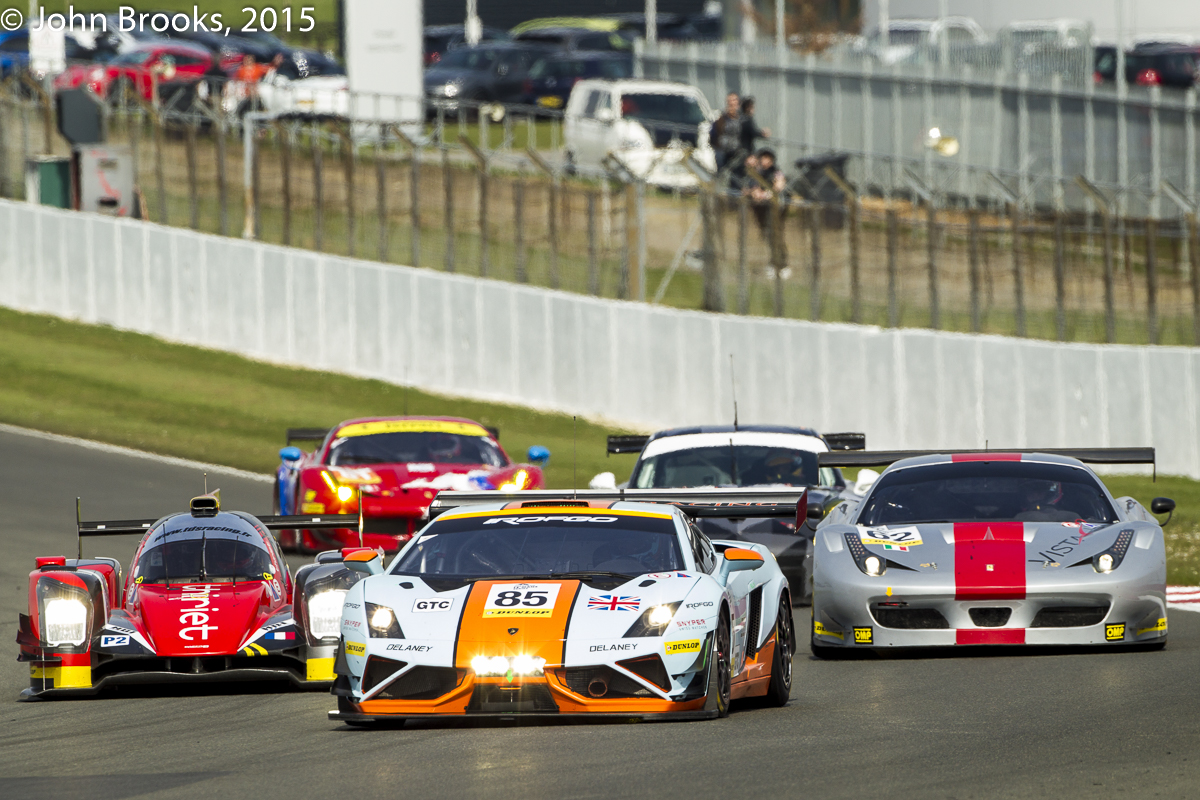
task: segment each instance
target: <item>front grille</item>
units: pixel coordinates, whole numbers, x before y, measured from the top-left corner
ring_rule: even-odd
[[[458,670],[451,668],[443,668],[423,666],[417,666],[402,675],[377,694],[376,698],[387,699],[428,700],[443,696],[459,685],[460,677]]]
[[[561,678],[571,691],[583,697],[599,699],[648,698],[657,697],[654,693],[631,678],[606,666],[567,668],[561,671]]]
[[[969,609],[969,615],[973,624],[979,627],[1002,627],[1008,622],[1013,609],[1006,607],[985,607]]]
[[[554,701],[549,689],[544,683],[510,685],[480,684],[475,687],[471,699],[466,708],[466,713],[505,713],[558,712],[558,706]]]
[[[1073,606],[1051,607],[1042,608],[1035,617],[1030,627],[1039,628],[1084,627],[1099,624],[1107,615],[1109,608],[1108,604],[1103,606]]]
[[[370,691],[380,683],[407,665],[403,662],[372,655],[368,659],[362,678],[361,691],[365,693]]]
[[[648,656],[617,662],[619,666],[635,674],[665,691],[670,688],[670,682],[664,663],[656,653]]]
[[[938,610],[925,608],[883,607],[872,607],[870,610],[873,617],[880,626],[887,628],[915,630],[920,629],[946,629],[950,627],[948,622]]]
[[[747,658],[754,658],[758,651],[758,644],[762,619],[762,607],[763,587],[759,586],[750,593],[749,630],[747,640]]]

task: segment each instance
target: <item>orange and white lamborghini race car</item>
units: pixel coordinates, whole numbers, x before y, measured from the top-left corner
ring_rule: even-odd
[[[730,514],[732,504],[745,516],[789,516],[805,522],[807,494],[796,490],[564,492],[527,491],[520,494],[445,492],[430,507],[435,519],[408,544],[385,571],[379,556],[369,551],[348,555],[345,566],[370,575],[345,592],[334,691],[339,705],[329,718],[355,724],[392,719],[487,715],[702,719],[728,715],[731,700],[756,696],[781,706],[789,700],[794,639],[788,585],[769,550],[761,545],[709,540],[692,521],[697,516]]]

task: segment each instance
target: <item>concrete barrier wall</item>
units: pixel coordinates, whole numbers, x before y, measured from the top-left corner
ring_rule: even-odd
[[[734,358],[741,421],[809,424],[823,431],[864,430],[871,448],[900,448],[1155,445],[1160,471],[1200,478],[1198,349],[1064,344],[1007,338],[710,314],[593,298],[506,283],[324,255],[130,221],[0,201],[0,305],[151,334],[170,340],[225,350],[270,362],[344,372],[440,392],[606,418],[643,428],[732,421],[731,353]]]

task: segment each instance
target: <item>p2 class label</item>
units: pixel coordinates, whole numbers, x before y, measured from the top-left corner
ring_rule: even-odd
[[[483,617],[551,617],[561,585],[556,583],[508,583],[506,584],[494,584],[490,589],[484,606]]]
[[[130,637],[126,635],[102,635],[100,645],[102,647],[115,647],[128,646],[130,642]]]
[[[454,600],[450,599],[425,598],[415,600],[412,610],[415,613],[442,612],[449,611],[453,608]]]

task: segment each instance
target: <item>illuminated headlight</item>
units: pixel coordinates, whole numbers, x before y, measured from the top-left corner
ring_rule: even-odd
[[[480,655],[473,658],[471,662],[471,668],[478,676],[502,676],[511,674],[525,676],[539,676],[544,674],[545,659],[524,654],[520,654],[510,659],[502,656],[489,657],[485,655]]]
[[[651,609],[648,618],[650,624],[656,626],[666,626],[673,618],[674,611],[669,605],[660,605]]]
[[[868,575],[877,577],[883,574],[884,568],[882,560],[878,557],[873,555],[869,555],[864,560],[863,564],[865,571]]]
[[[372,616],[370,622],[371,627],[375,628],[384,629],[388,628],[394,619],[394,615],[391,609],[383,606],[378,606]]]
[[[649,637],[663,636],[681,602],[656,605],[644,611],[625,633],[624,638]]]
[[[354,495],[354,491],[352,487],[342,485],[344,486],[338,486],[336,490],[336,495],[339,500],[344,503],[350,501]]]
[[[43,639],[51,646],[67,644],[77,646],[82,644],[87,637],[87,627],[88,609],[84,602],[74,599],[58,598],[47,601],[44,607],[43,628]]]
[[[1112,555],[1108,553],[1103,553],[1096,559],[1096,568],[1098,572],[1105,573],[1109,573],[1114,569],[1115,561]]]
[[[458,95],[460,88],[456,83],[449,83],[444,85],[442,90],[445,97],[454,97]]]
[[[368,623],[369,635],[373,638],[390,638],[395,639],[404,638],[403,634],[392,609],[388,607],[367,602],[365,607]]]
[[[335,638],[339,635],[343,603],[346,592],[342,590],[327,590],[313,595],[308,602],[309,627],[313,637],[320,639],[325,638]]]
[[[500,491],[517,491],[526,489],[530,482],[530,477],[527,470],[522,469],[517,472],[510,481],[503,484],[498,487]]]

